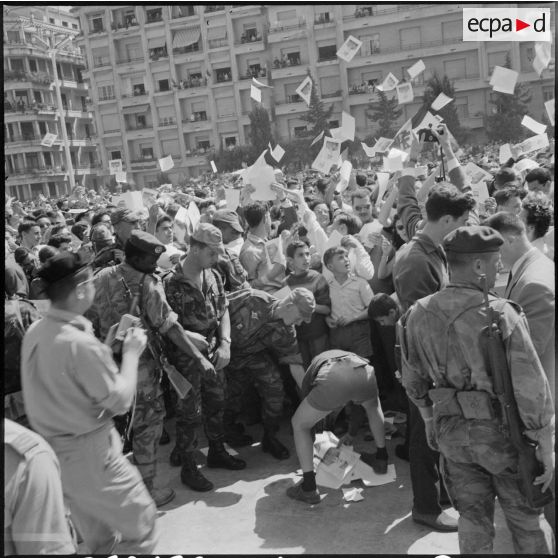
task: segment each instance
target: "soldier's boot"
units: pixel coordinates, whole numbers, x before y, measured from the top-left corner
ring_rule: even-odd
[[[279,460],[289,459],[290,455],[289,450],[275,437],[276,429],[265,429],[261,444],[262,449],[264,452],[269,453],[274,457]]]
[[[236,458],[227,452],[222,442],[218,441],[209,441],[209,448],[207,458],[207,466],[210,468],[222,468],[230,470],[240,470],[246,468],[246,463],[244,460]]]
[[[223,420],[224,426],[224,441],[233,447],[241,447],[250,445],[253,443],[253,439],[250,435],[246,434],[243,424],[236,421],[236,415],[229,411],[225,411]]]
[[[166,445],[170,443],[170,436],[168,432],[164,427],[162,433],[162,434],[159,440],[159,445]]]
[[[182,457],[182,453],[178,446],[176,444],[170,454],[169,463],[170,461],[171,466],[177,467],[182,465],[183,461]]]
[[[182,466],[181,473],[180,475],[182,483],[195,491],[203,492],[212,490],[214,486],[199,470],[193,454],[192,452],[186,452],[181,456]]]
[[[174,499],[176,494],[172,489],[168,487],[164,488],[155,488],[153,485],[153,480],[144,479],[144,483],[150,494],[157,508],[161,507],[167,504]]]

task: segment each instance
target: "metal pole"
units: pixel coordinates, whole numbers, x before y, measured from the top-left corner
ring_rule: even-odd
[[[56,49],[50,49],[49,53],[52,63],[55,89],[56,93],[57,103],[60,120],[61,131],[66,162],[66,166],[68,174],[71,192],[75,187],[74,171],[71,159],[70,150],[67,134],[61,94],[60,90],[60,86],[56,64]]]

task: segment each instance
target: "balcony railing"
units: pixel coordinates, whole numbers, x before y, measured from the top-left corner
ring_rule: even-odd
[[[173,118],[169,118],[164,118],[160,120],[159,125],[160,127],[173,126],[177,124],[176,120]]]
[[[155,164],[156,162],[154,156],[146,156],[144,157],[137,158],[131,160],[131,164],[137,164],[146,163]]]
[[[259,34],[255,35],[251,35],[250,37],[242,36],[241,36],[240,40],[235,41],[235,45],[250,44],[251,44],[263,41],[263,37]]]
[[[398,5],[400,6],[388,6],[384,7],[374,6],[360,6],[356,8],[354,14],[344,16],[343,19],[345,21],[353,20],[359,18],[368,17],[378,15],[382,15],[394,13],[399,12],[407,11],[415,8],[413,6]]]
[[[152,51],[149,53],[149,57],[150,61],[156,61],[163,58],[168,58],[169,56],[168,52],[165,47],[165,49],[157,49],[156,53]]]
[[[260,73],[253,71],[248,73],[244,75],[239,75],[239,80],[245,80],[255,78],[255,79],[267,77],[267,73],[264,67],[258,72]]]
[[[211,49],[223,47],[228,46],[229,43],[227,38],[223,39],[208,40],[208,48]]]
[[[318,60],[318,62],[323,62],[327,61],[336,60],[337,58],[337,56],[335,52],[331,52],[333,53],[319,55]]]
[[[141,56],[142,57],[123,57],[116,60],[116,64],[118,65],[123,64],[136,62],[145,60],[145,57]]]
[[[284,104],[290,104],[302,102],[303,100],[298,94],[294,94],[292,95],[288,95]]]
[[[100,26],[96,27],[92,28],[94,29],[90,29],[89,33],[90,35],[104,33],[106,32],[106,28],[103,26]]]
[[[216,82],[219,83],[229,82],[232,81],[232,76],[230,72],[229,73],[225,75],[221,74],[217,74],[216,77]]]
[[[112,95],[107,95],[100,97],[99,96],[99,101],[102,101],[115,100],[115,96],[114,94]]]
[[[453,38],[441,39],[434,41],[423,41],[423,42],[386,48],[380,46],[376,46],[371,53],[370,50],[360,51],[356,54],[356,57],[366,57],[372,54],[390,54],[405,51],[436,47],[444,45],[460,43],[463,42],[461,37],[451,37]]]
[[[181,47],[173,48],[173,54],[176,55],[198,53],[202,53],[203,49],[200,48],[200,44],[199,43],[195,43],[193,44],[185,47]]]
[[[208,148],[201,148],[193,150],[186,150],[186,157],[194,157],[205,156],[211,154],[215,152],[213,146],[209,146]]]
[[[287,22],[284,24],[268,25],[268,32],[273,33],[304,28],[306,27],[306,21],[304,18],[300,18],[295,22]]]
[[[277,59],[276,57],[273,61],[273,69],[280,69],[302,65],[302,62],[299,55],[299,57],[293,58]]]
[[[124,98],[128,98],[144,96],[149,95],[149,92],[145,90],[141,90],[139,91],[133,91],[132,93],[122,94],[121,97]]]
[[[11,174],[19,175],[34,174],[46,173],[47,174],[60,174],[65,172],[65,167],[57,165],[28,165],[28,166],[11,169]]]
[[[314,18],[314,26],[335,23],[335,20],[331,17],[326,17],[323,15]]]
[[[38,141],[39,137],[33,134],[21,134],[23,135],[18,135],[6,136],[5,138],[5,142],[8,143],[25,142],[29,142]]]
[[[110,65],[110,58],[107,56],[102,56],[98,57],[94,57],[93,62],[93,67],[95,68]]]
[[[115,32],[121,31],[125,31],[133,27],[139,26],[139,24],[136,19],[136,18],[123,22],[113,22],[111,25],[111,29]]]
[[[341,96],[341,90],[336,90],[338,91],[327,93],[323,93],[321,96],[322,99],[338,97],[339,96]]]
[[[125,131],[135,131],[153,129],[153,125],[151,124],[146,124],[144,125],[126,125],[125,129],[127,130]]]
[[[204,110],[204,112],[195,112],[188,118],[186,118],[182,119],[182,123],[185,124],[191,124],[202,121],[205,122],[209,121],[207,115]]]
[[[23,106],[19,106],[15,103],[4,103],[4,112],[9,113],[32,114],[36,114],[40,111],[47,111],[54,112],[57,110],[54,106],[41,103],[35,103],[34,105],[24,104]]]
[[[368,94],[373,94],[375,90],[374,86],[372,85],[365,85],[361,84],[353,84],[349,86],[349,90],[348,93],[349,95]]]
[[[53,77],[51,74],[43,72],[28,72],[21,70],[5,70],[4,75],[4,80],[27,81],[35,83],[46,85],[50,85],[53,81]]]
[[[191,17],[196,15],[195,11],[193,8],[186,6],[181,6],[183,7],[179,8],[177,12],[172,14],[172,19],[177,19],[187,17]]]
[[[207,78],[193,78],[195,79],[181,80],[177,83],[173,82],[173,88],[178,89],[185,89],[198,88],[207,86]]]

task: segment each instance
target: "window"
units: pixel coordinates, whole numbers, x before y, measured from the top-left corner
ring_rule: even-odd
[[[330,129],[334,128],[338,128],[339,126],[339,121],[337,120],[333,120],[328,122],[328,125]]]
[[[374,33],[376,34],[362,36],[358,36],[358,38],[363,44],[361,48],[362,56],[368,56],[372,54],[376,54],[380,52],[380,33]]]
[[[146,10],[146,23],[151,23],[155,22],[162,21],[163,18],[162,13],[162,8],[158,8],[154,9],[150,9]]]
[[[38,124],[40,134],[43,138],[48,131],[48,129],[45,122],[39,121]]]
[[[146,128],[147,126],[146,118],[144,114],[137,114],[136,117],[136,127],[139,128]]]
[[[419,47],[421,42],[421,38],[420,27],[411,27],[413,28],[402,29],[399,31],[400,39],[400,48],[403,50],[408,50]]]
[[[37,72],[37,64],[35,60],[31,59],[29,59],[29,68],[31,72]]]
[[[324,46],[318,47],[318,61],[323,61],[336,59],[337,45],[328,45]]]
[[[23,60],[21,59],[11,59],[10,63],[11,65],[11,69],[13,70],[20,71],[24,71],[24,67]]]
[[[94,33],[100,32],[104,32],[104,27],[102,15],[94,15],[89,18],[89,23],[90,31]]]
[[[498,52],[494,52],[488,53],[488,58],[489,74],[492,74],[495,66],[505,66],[507,54],[506,51],[502,51]]]
[[[315,15],[315,23],[318,24],[328,23],[332,21],[332,18],[330,12],[321,12]]]
[[[41,104],[43,102],[42,93],[39,91],[33,91],[34,99],[38,104]]]
[[[216,99],[216,103],[217,115],[219,117],[226,117],[234,115],[236,112],[234,98],[232,97],[226,97],[228,98]]]
[[[68,27],[68,22],[66,21],[62,21],[62,26],[64,27]]]
[[[292,52],[287,54],[287,58],[288,64],[289,66],[293,66],[300,65],[301,63],[300,52]]]
[[[118,159],[122,159],[121,152],[120,150],[110,151],[110,159],[113,160]]]
[[[50,152],[45,151],[43,154],[44,159],[46,167],[51,167],[52,165],[52,157]]]
[[[144,84],[143,83],[141,84],[137,84],[133,85],[133,96],[136,96],[145,95],[145,92],[146,93]]]
[[[210,149],[210,141],[206,139],[202,140],[197,140],[197,149],[200,150],[205,150]]]
[[[72,24],[72,29],[78,29],[78,25],[76,24]]]
[[[442,37],[444,43],[462,41],[462,21],[458,20],[459,21],[443,22],[442,25]]]
[[[307,127],[305,126],[295,126],[293,129],[294,137],[303,137],[307,135]]]
[[[216,78],[217,82],[223,82],[232,81],[231,69],[229,68],[216,69]]]
[[[237,144],[237,140],[236,136],[227,136],[223,138],[224,140],[224,147],[227,148],[232,148],[236,146]]]
[[[140,144],[140,149],[141,157],[142,159],[151,160],[154,158],[153,148],[150,146],[146,144]]]
[[[465,58],[461,59],[448,60],[444,61],[444,73],[450,80],[455,79],[461,79],[466,77],[466,59]]]
[[[170,90],[169,81],[168,79],[161,79],[163,80],[158,80],[159,91],[168,91]]]
[[[99,100],[108,100],[113,99],[115,98],[114,91],[114,86],[112,85],[106,85],[104,86],[99,86],[98,88],[98,92]]]
[[[55,24],[55,19],[53,18],[49,18],[49,23],[54,24]]]

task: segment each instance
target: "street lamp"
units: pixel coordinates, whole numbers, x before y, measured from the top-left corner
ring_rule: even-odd
[[[43,44],[47,50],[52,63],[54,83],[56,93],[57,105],[64,149],[66,162],[66,167],[68,170],[68,176],[71,190],[75,189],[75,180],[68,139],[64,114],[58,74],[56,64],[56,54],[73,39],[73,36],[69,35],[54,46],[54,35],[47,36],[49,42],[36,35],[35,40]]]

